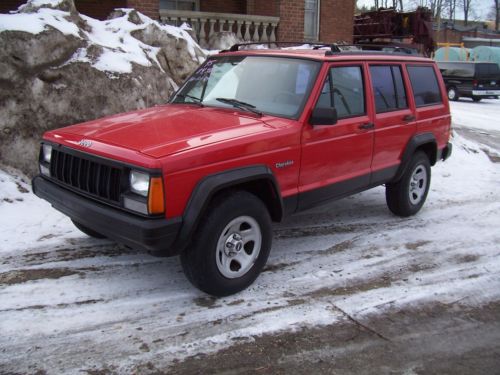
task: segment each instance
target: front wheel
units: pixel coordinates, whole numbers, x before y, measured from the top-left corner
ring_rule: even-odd
[[[480,102],[482,98],[481,97],[473,96],[472,99],[474,102]]]
[[[447,94],[448,95],[448,99],[452,101],[458,101],[459,97],[458,91],[457,91],[456,87],[452,86],[450,87],[448,87]]]
[[[422,207],[426,199],[430,185],[431,175],[430,164],[428,156],[423,152],[420,151],[415,153],[406,171],[398,182],[386,184],[386,201],[390,211],[399,216],[406,217],[416,214]]]
[[[228,195],[220,195],[210,204],[207,215],[203,218],[194,234],[191,245],[181,255],[181,262],[184,272],[191,283],[202,291],[215,296],[227,296],[238,292],[248,287],[258,276],[265,265],[269,254],[272,242],[272,226],[270,216],[266,207],[262,201],[252,194],[244,191],[239,191]]]

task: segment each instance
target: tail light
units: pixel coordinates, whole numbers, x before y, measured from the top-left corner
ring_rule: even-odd
[[[477,80],[473,80],[473,86],[477,86],[478,85],[478,81]]]

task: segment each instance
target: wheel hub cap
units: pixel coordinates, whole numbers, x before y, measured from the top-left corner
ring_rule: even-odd
[[[242,238],[238,233],[234,233],[228,237],[225,244],[225,248],[224,252],[226,256],[233,257],[243,249],[243,245],[244,245]]]
[[[260,253],[262,242],[262,234],[261,229],[257,221],[253,218],[249,216],[239,216],[228,223],[221,233],[217,244],[216,257],[216,262],[218,270],[224,277],[232,279],[240,277],[244,275],[252,268]]]
[[[424,166],[418,165],[413,172],[410,180],[409,193],[409,198],[411,203],[415,205],[420,203],[423,198],[426,191],[427,183],[427,172]]]

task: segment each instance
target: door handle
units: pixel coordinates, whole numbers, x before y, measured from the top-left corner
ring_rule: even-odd
[[[374,123],[365,123],[358,126],[358,128],[362,130],[365,130],[374,129],[375,126]]]
[[[408,122],[414,121],[416,119],[415,116],[411,115],[406,115],[403,117],[403,121]]]

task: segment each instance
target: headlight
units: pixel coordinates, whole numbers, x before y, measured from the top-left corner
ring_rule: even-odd
[[[141,172],[135,171],[131,171],[130,174],[130,183],[131,191],[142,196],[147,197],[149,189],[150,180],[150,176],[148,174]]]
[[[42,161],[49,163],[51,162],[52,146],[48,144],[43,144],[42,147]]]
[[[152,176],[147,173],[131,170],[129,175],[130,191],[132,194],[128,193],[123,196],[123,206],[127,209],[147,215],[156,215],[163,214],[165,211],[163,180],[161,176]]]

